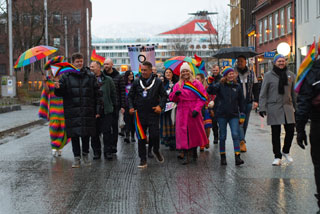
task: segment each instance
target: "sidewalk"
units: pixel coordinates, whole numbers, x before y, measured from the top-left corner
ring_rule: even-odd
[[[38,106],[26,105],[21,105],[21,110],[17,111],[14,111],[0,114],[0,134],[10,130],[13,130],[14,128],[18,128],[25,125],[37,123],[37,122],[43,120],[38,117],[38,111],[39,107]]]

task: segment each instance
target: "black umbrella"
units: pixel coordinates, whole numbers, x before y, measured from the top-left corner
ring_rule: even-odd
[[[239,56],[243,56],[247,58],[253,57],[259,54],[257,53],[248,47],[232,47],[228,48],[224,48],[217,51],[213,56],[213,57],[218,58],[220,58],[235,59]]]

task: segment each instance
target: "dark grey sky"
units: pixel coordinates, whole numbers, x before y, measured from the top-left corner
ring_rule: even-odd
[[[201,10],[216,11],[221,14],[230,12],[227,5],[231,0],[151,0],[91,0],[93,7],[92,30],[93,35],[99,37],[144,37],[160,33],[169,30],[178,26],[191,17],[187,14]]]

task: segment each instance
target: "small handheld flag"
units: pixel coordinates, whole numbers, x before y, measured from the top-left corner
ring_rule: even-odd
[[[142,140],[146,139],[146,136],[142,126],[139,118],[138,113],[139,112],[135,111],[134,120],[134,122],[136,133],[138,140]]]
[[[67,62],[61,62],[63,63],[58,63],[54,64],[54,67],[59,67],[58,71],[56,71],[55,77],[62,74],[70,72],[76,73],[80,74],[80,70],[78,69],[73,65]]]
[[[96,55],[96,50],[94,49],[92,50],[91,59],[92,61],[96,61],[100,62],[101,65],[103,65],[105,60],[105,58],[97,54]]]

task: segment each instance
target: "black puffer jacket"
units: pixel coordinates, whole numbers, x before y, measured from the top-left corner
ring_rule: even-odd
[[[100,107],[98,105],[100,97],[99,88],[95,76],[91,74],[87,67],[80,70],[80,74],[72,73],[67,73],[63,75],[59,82],[61,88],[55,88],[54,94],[57,96],[63,97],[64,109],[64,113],[66,125],[66,130],[68,138],[73,137],[94,136],[96,132],[96,128],[95,124],[96,120],[95,118],[97,111]]]
[[[229,118],[239,117],[239,113],[244,113],[244,98],[242,92],[241,86],[238,83],[230,84],[220,82],[215,84],[210,84],[207,90],[208,94],[213,94],[217,96],[216,98],[219,100],[215,109],[216,111],[215,113],[216,117],[221,117],[231,119]]]
[[[143,98],[143,93],[144,89],[141,87],[140,83],[140,79],[136,79],[133,83],[128,96],[129,108],[133,108],[137,110],[140,112],[147,113],[151,113],[155,111],[151,108],[158,105],[163,109],[165,108],[167,97],[167,95],[163,85],[162,81],[154,75],[147,85],[146,80],[142,79],[141,80],[143,83],[144,87],[147,87],[151,85],[153,81],[155,81],[153,86],[151,89],[147,90],[147,96]]]
[[[111,68],[113,69],[113,72],[110,74],[109,74],[104,70],[103,69],[103,73],[107,76],[111,77],[113,79],[116,91],[116,107],[115,105],[116,110],[119,110],[121,108],[125,108],[126,102],[125,87],[125,83],[124,79],[120,74],[115,68]]]
[[[320,60],[316,60],[318,61],[315,61],[311,69],[305,78],[305,79],[302,85],[299,93],[297,97],[297,108],[295,113],[297,126],[302,126],[304,127],[308,120],[309,119],[313,120],[314,121],[320,121],[320,107],[318,106],[313,105],[312,102],[315,101],[316,97],[320,95]]]

